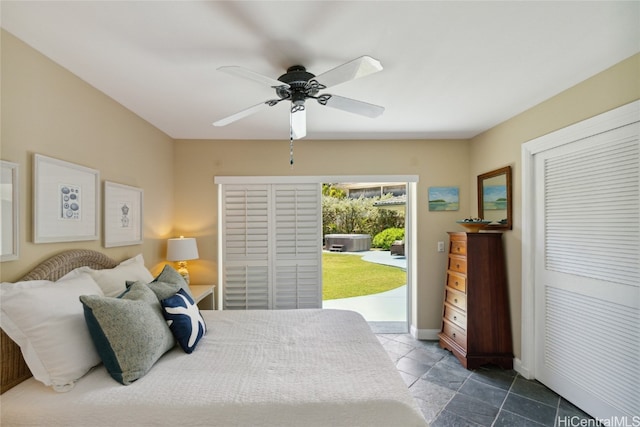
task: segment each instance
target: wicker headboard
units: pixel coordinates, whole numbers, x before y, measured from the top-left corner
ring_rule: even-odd
[[[116,261],[99,252],[91,250],[69,250],[53,256],[37,266],[19,281],[34,280],[57,280],[77,267],[87,266],[94,269],[103,269],[112,268],[118,265]],[[18,384],[32,376],[32,375],[24,361],[19,347],[2,331],[0,331],[0,378],[1,384],[0,393],[3,393]]]

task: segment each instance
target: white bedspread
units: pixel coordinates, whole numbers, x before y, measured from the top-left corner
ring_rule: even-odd
[[[57,393],[31,378],[3,394],[1,399],[1,426],[139,426],[162,425],[191,426],[403,426],[426,426],[425,421],[389,357],[360,314],[338,310],[291,310],[287,311],[202,311],[209,330],[193,354],[187,355],[178,347],[164,355],[146,376],[129,386],[123,386],[112,379],[101,365],[82,378],[69,393]]]

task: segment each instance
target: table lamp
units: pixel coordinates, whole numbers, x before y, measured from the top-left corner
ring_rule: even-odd
[[[174,238],[168,239],[167,248],[167,260],[172,261],[178,261],[178,271],[184,279],[187,284],[189,284],[189,274],[187,268],[187,261],[189,260],[198,259],[199,255],[195,238],[185,238],[181,235],[180,238]]]

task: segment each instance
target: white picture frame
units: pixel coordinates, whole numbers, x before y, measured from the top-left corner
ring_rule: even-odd
[[[121,246],[137,245],[143,243],[143,189],[113,182],[104,181],[104,240],[103,245],[105,248]]]
[[[34,154],[34,206],[33,210],[34,220],[33,225],[34,229],[33,240],[35,244],[44,243],[99,240],[99,234],[99,171],[87,167],[41,155]]]
[[[1,225],[0,234],[0,262],[16,260],[19,256],[19,165],[8,161],[0,160],[0,196],[1,202],[0,221]]]

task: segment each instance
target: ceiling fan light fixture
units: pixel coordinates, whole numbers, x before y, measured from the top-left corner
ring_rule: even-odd
[[[291,101],[292,105],[291,108],[291,112],[293,112],[300,111],[305,109],[305,100],[307,96],[305,92],[300,90],[294,90],[291,94]]]
[[[267,106],[273,106],[284,100],[291,100],[290,117],[290,162],[293,166],[293,140],[302,138],[306,136],[306,121],[305,100],[309,98],[317,100],[320,105],[327,106],[349,112],[372,118],[379,116],[385,111],[383,107],[352,99],[329,94],[318,95],[320,91],[333,86],[383,70],[380,62],[368,56],[363,56],[332,69],[318,76],[308,72],[303,65],[295,65],[290,67],[276,80],[237,66],[221,67],[217,70],[269,85],[274,89],[278,98],[269,100],[220,120],[213,123],[217,126],[223,126],[250,115]]]

